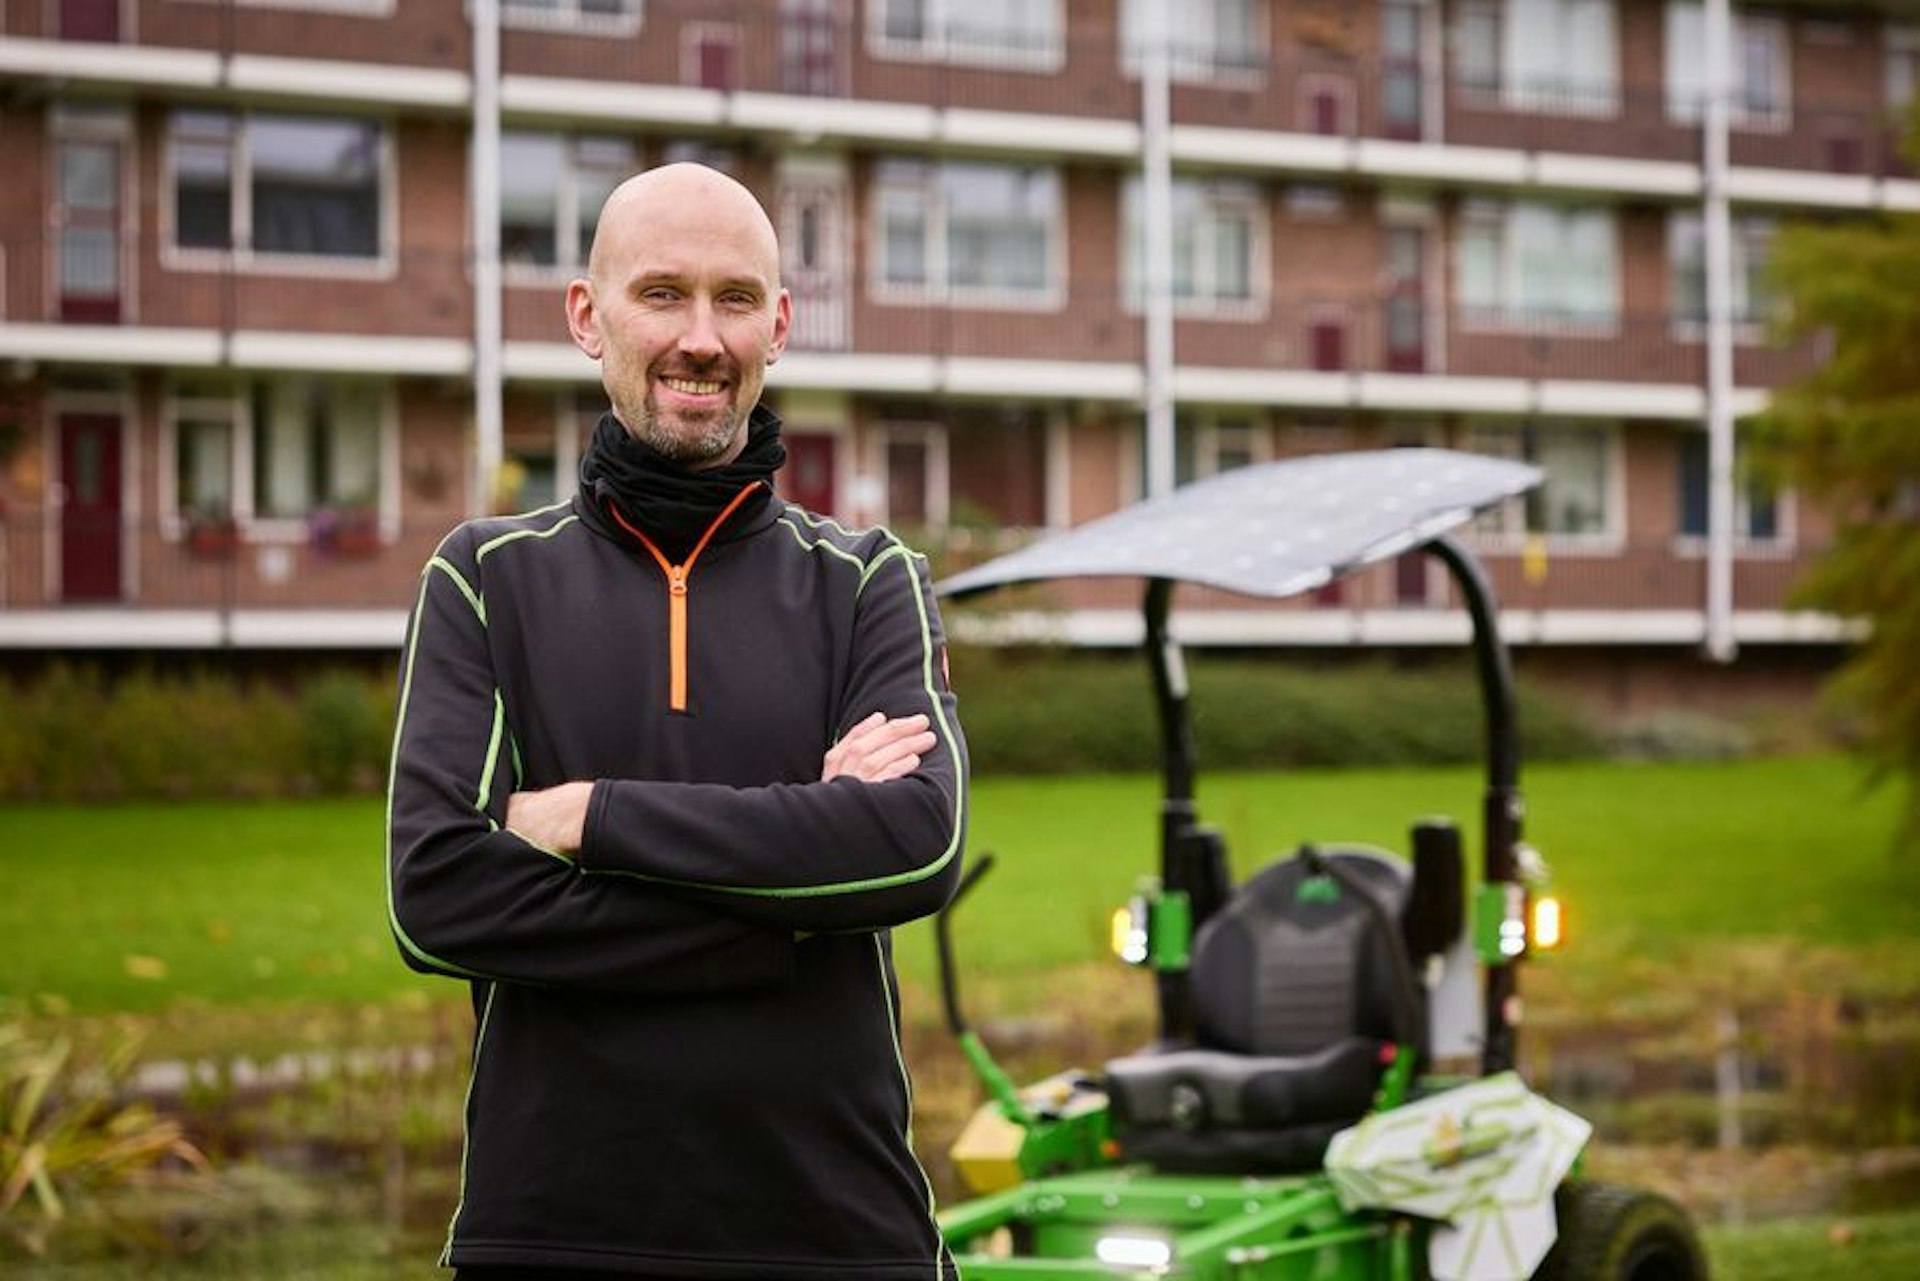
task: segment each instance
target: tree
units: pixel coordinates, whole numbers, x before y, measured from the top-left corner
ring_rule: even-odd
[[[1769,474],[1824,505],[1836,522],[1834,543],[1796,587],[1795,602],[1860,622],[1867,629],[1835,676],[1830,693],[1860,715],[1876,782],[1894,781],[1905,790],[1897,843],[1907,851],[1920,851],[1920,286],[1920,216],[1889,214],[1843,224],[1790,226],[1777,237],[1770,268],[1792,338],[1820,337],[1831,354],[1812,375],[1775,391],[1754,432],[1762,465]],[[1920,104],[1916,104],[1906,151],[1920,161]]]

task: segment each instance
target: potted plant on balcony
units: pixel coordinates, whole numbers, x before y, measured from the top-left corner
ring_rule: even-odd
[[[310,542],[316,551],[343,558],[363,558],[377,555],[382,545],[378,513],[372,502],[351,500],[314,509],[309,521]]]
[[[225,504],[216,502],[200,504],[186,513],[184,540],[189,555],[198,559],[229,559],[236,553],[240,540],[238,526]]]

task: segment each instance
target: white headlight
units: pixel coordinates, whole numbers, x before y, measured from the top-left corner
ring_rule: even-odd
[[[1098,1260],[1109,1265],[1147,1269],[1164,1267],[1170,1263],[1172,1255],[1171,1245],[1166,1240],[1142,1236],[1112,1235],[1097,1239],[1094,1251]]]

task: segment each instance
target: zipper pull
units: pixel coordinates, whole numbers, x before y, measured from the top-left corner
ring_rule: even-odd
[[[687,575],[688,571],[685,565],[669,566],[668,575],[668,585],[671,596],[684,597],[688,594]]]

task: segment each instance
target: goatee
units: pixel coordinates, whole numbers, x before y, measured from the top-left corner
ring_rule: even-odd
[[[680,419],[680,430],[664,422],[649,397],[636,414],[622,413],[618,415],[630,434],[637,440],[664,457],[689,468],[697,468],[724,458],[734,444],[739,418],[738,410],[730,405],[704,421]]]

